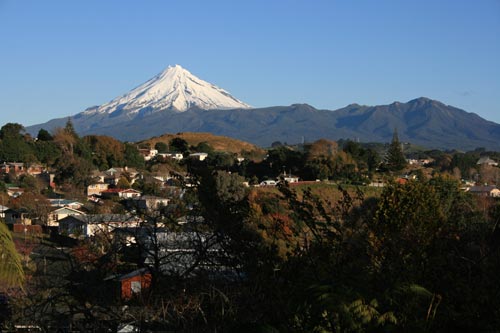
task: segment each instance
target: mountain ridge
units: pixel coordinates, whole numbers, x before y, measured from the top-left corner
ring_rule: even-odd
[[[410,142],[429,148],[471,150],[480,147],[500,151],[500,125],[482,118],[476,114],[465,111],[428,98],[418,98],[405,103],[399,102],[377,106],[364,106],[352,104],[337,110],[319,110],[307,104],[294,104],[290,106],[277,106],[264,108],[219,110],[210,111],[195,109],[178,112],[169,111],[137,116],[126,121],[103,115],[88,117],[80,113],[70,118],[77,132],[83,135],[92,134],[109,135],[124,141],[138,141],[166,133],[189,132],[207,132],[247,141],[260,146],[268,146],[275,141],[295,143],[323,138],[335,140],[342,139],[353,139],[365,142],[391,142],[393,131],[397,129],[401,141]],[[28,127],[27,131],[35,136],[40,127],[51,131],[56,127],[63,127],[68,118],[58,118],[43,124]]]

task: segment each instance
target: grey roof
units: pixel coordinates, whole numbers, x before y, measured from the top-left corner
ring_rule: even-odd
[[[497,188],[496,185],[485,185],[483,186],[474,186],[470,187],[469,192],[489,192]]]
[[[484,164],[495,165],[499,164],[496,161],[490,158],[488,157],[490,156],[484,156],[479,159],[476,164],[479,165]]]
[[[149,271],[147,268],[141,268],[134,271],[130,272],[126,274],[124,274],[118,277],[119,280],[124,280],[135,276],[142,275],[143,275],[150,272]]]

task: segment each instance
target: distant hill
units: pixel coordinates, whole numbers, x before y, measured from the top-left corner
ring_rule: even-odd
[[[300,104],[254,109],[209,110],[191,109],[181,112],[177,112],[166,110],[161,112],[139,113],[134,116],[122,117],[112,114],[99,113],[89,116],[81,113],[71,117],[76,130],[82,135],[91,134],[109,135],[124,141],[139,141],[166,133],[189,132],[203,132],[235,138],[265,147],[276,141],[291,143],[298,143],[304,140],[310,142],[320,138],[337,140],[342,138],[357,140],[364,142],[390,142],[394,129],[398,130],[400,140],[429,148],[471,150],[480,147],[500,151],[500,125],[482,118],[475,114],[426,98],[418,98],[405,103],[396,102],[389,105],[373,106],[363,106],[355,104],[333,111],[327,110],[319,110],[307,104]],[[40,128],[51,130],[65,125],[67,118],[61,118],[27,128],[29,133],[36,135]]]
[[[190,145],[195,146],[200,143],[205,142],[211,146],[214,150],[219,151],[235,153],[239,154],[244,151],[251,152],[249,151],[254,151],[258,153],[264,153],[264,150],[250,143],[227,137],[214,135],[210,133],[186,132],[174,134],[165,134],[161,136],[151,138],[138,143],[149,143],[151,147],[154,147],[156,143],[161,142],[168,144],[173,138],[180,138],[186,141]]]

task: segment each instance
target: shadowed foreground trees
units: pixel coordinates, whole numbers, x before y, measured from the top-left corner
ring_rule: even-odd
[[[52,320],[52,324],[83,317],[91,325],[106,325],[111,328],[123,322],[131,322],[143,329],[185,332],[402,332],[494,331],[500,326],[498,277],[500,273],[499,232],[500,205],[493,201],[479,210],[474,198],[460,191],[457,183],[446,179],[433,179],[429,182],[411,181],[406,184],[388,184],[378,198],[366,198],[361,190],[338,188],[338,200],[329,203],[309,189],[296,190],[282,184],[277,192],[244,188],[238,175],[201,168],[190,181],[198,186],[186,188],[184,202],[147,214],[148,226],[158,241],[173,231],[190,241],[184,250],[188,257],[179,256],[179,252],[162,252],[160,241],[153,247],[147,242],[125,247],[119,238],[109,238],[104,234],[65,253],[67,271],[56,280],[46,279],[41,290],[33,289],[33,296],[51,290],[50,297],[32,297],[22,310],[37,309],[39,317]],[[151,290],[129,300],[106,298],[103,280],[128,268],[144,267],[140,246],[145,246],[154,256],[149,266],[156,275]],[[38,303],[49,299],[58,305],[50,310],[71,309],[71,313],[42,313],[45,308]],[[175,218],[186,214],[197,222],[178,225]],[[39,269],[33,282],[44,276]],[[185,264],[185,270],[175,270],[179,263]]]

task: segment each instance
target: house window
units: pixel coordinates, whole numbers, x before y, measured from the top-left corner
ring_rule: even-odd
[[[137,294],[141,292],[141,282],[139,281],[132,281],[131,284],[131,292],[135,294]]]

